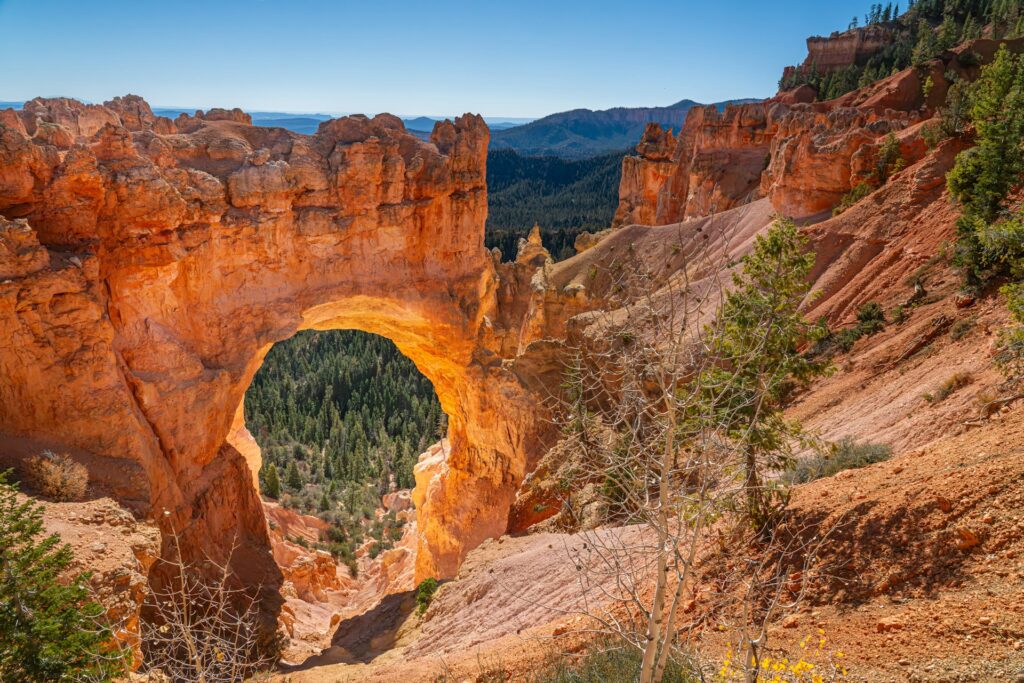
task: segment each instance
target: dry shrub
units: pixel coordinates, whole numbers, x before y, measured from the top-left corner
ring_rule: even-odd
[[[860,443],[848,437],[836,443],[824,445],[811,457],[798,461],[793,469],[784,473],[783,477],[787,483],[794,484],[804,483],[831,476],[845,470],[856,469],[887,460],[892,456],[892,448],[886,444]]]
[[[223,564],[209,560],[193,563],[184,561],[180,554],[180,541],[176,531],[171,531],[172,555],[160,560],[160,573],[164,579],[162,584],[153,585],[144,605],[149,616],[142,624],[144,655],[143,667],[151,679],[188,683],[237,683],[260,680],[261,672],[269,668],[276,657],[280,643],[274,639],[268,642],[260,627],[259,593],[254,594],[243,587],[231,569],[231,558],[238,546],[233,544],[228,558]]]
[[[971,373],[967,372],[957,372],[944,381],[934,392],[929,392],[924,395],[924,399],[930,403],[936,403],[944,400],[958,390],[971,384],[974,379]]]
[[[59,501],[73,501],[82,500],[85,496],[88,483],[88,472],[85,466],[76,462],[65,454],[57,454],[45,449],[40,455],[29,458],[24,465],[25,477],[30,486],[46,497]]]

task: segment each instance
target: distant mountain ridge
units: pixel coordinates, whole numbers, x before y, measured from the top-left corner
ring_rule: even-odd
[[[576,109],[552,114],[537,120],[512,119],[497,117],[485,117],[492,132],[490,150],[512,150],[523,156],[553,156],[573,160],[587,159],[613,152],[621,152],[636,146],[648,122],[679,130],[693,106],[706,106],[687,98],[664,107],[617,107],[605,110]],[[274,111],[248,111],[254,125],[265,127],[281,127],[303,134],[315,134],[321,122],[333,117],[323,113],[294,113]],[[435,123],[444,118],[428,116],[403,117],[405,128],[418,137],[428,141]],[[154,114],[174,119],[181,113],[193,114],[196,108],[153,107]],[[743,104],[758,101],[754,99],[735,99],[712,104],[721,110],[730,104]],[[20,108],[23,103],[15,101],[0,101],[0,109],[9,107]]]
[[[550,115],[527,124],[506,130],[492,131],[491,150],[512,149],[524,156],[538,156],[551,155],[573,159],[586,158],[630,148],[638,142],[647,124],[652,122],[679,130],[689,111],[696,106],[706,106],[692,100],[685,99],[666,107],[618,107],[606,110],[577,109]],[[720,110],[730,104],[743,104],[759,100],[745,98],[713,103]]]

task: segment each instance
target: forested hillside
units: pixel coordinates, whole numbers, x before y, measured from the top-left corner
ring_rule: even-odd
[[[919,65],[962,42],[982,37],[1011,38],[1024,35],[1024,2],[1017,0],[911,0],[902,14],[899,3],[874,3],[863,18],[854,17],[848,26],[851,30],[863,26],[877,26],[891,34],[889,44],[862,64],[855,64],[840,70],[820,71],[813,64],[808,68],[795,69],[780,80],[780,90],[788,90],[805,84],[815,88],[819,100],[833,99],[914,65]]]
[[[552,156],[527,157],[510,150],[492,150],[488,155],[487,177],[489,209],[485,243],[489,248],[500,247],[504,260],[514,259],[518,239],[525,237],[535,223],[540,225],[544,244],[557,261],[574,255],[573,243],[579,232],[601,230],[609,227],[618,203],[618,190],[624,151],[581,160],[568,160]]]
[[[287,493],[291,503],[307,512],[332,508],[348,489],[373,490],[379,495],[396,488],[409,488],[413,485],[412,468],[419,454],[438,439],[445,420],[431,384],[388,339],[357,331],[306,331],[272,348],[246,395],[246,423],[263,450],[264,464],[260,474],[262,492],[276,499]]]

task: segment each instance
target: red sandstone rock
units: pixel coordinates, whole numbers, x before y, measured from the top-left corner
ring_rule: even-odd
[[[107,617],[117,638],[132,651],[134,667],[138,667],[141,661],[140,615],[144,601],[149,593],[148,575],[160,553],[160,535],[155,526],[135,521],[131,513],[107,497],[84,502],[43,504],[43,521],[47,534],[58,534],[62,542],[71,546],[74,560],[68,574],[88,571],[94,598],[105,608]]]
[[[237,540],[236,568],[248,580],[273,585],[281,580],[272,561],[260,502],[253,485],[259,455],[239,418],[242,396],[270,346],[304,328],[357,328],[387,336],[429,376],[449,417],[449,440],[442,465],[421,481],[417,510],[421,531],[417,575],[450,577],[469,548],[505,530],[509,506],[542,430],[520,373],[501,365],[499,352],[518,349],[520,328],[498,302],[524,310],[533,289],[510,291],[483,245],[487,128],[477,115],[437,124],[430,143],[406,133],[395,116],[353,117],[324,123],[314,137],[252,126],[242,111],[217,110],[179,118],[177,125],[154,117],[144,101],[128,96],[99,107],[68,100],[32,100],[20,116],[0,118],[0,215],[26,223],[4,222],[1,263],[8,279],[0,290],[0,433],[25,439],[47,439],[118,463],[129,475],[109,483],[123,500],[181,534],[186,553],[220,555]],[[536,267],[522,264],[523,279]]]
[[[26,276],[49,267],[50,263],[50,256],[46,249],[41,246],[35,233],[24,220],[12,221],[0,219],[0,280]]]
[[[862,65],[872,56],[893,42],[896,36],[894,30],[883,24],[876,24],[840,32],[836,32],[827,37],[820,36],[808,37],[807,42],[808,55],[800,67],[787,67],[784,73],[783,79],[791,76],[798,70],[815,69],[819,72],[835,71],[854,65]]]
[[[847,192],[873,170],[878,148],[888,133],[902,131],[918,121],[918,113],[789,103],[795,97],[782,99],[731,107],[721,114],[713,108],[694,108],[677,140],[654,127],[648,129],[634,156],[624,158],[619,205],[613,225],[641,224],[662,225],[723,211],[768,196],[780,214],[801,218],[831,210]],[[923,144],[906,143],[905,160],[910,164],[925,154]]]

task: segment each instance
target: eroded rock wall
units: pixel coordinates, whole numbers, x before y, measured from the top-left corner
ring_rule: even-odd
[[[786,67],[784,71],[783,80],[789,79],[798,72],[814,70],[820,73],[836,71],[852,66],[865,64],[870,58],[895,41],[898,32],[886,24],[876,24],[840,32],[836,32],[828,36],[814,36],[807,39],[808,54],[802,65]]]
[[[817,105],[773,99],[764,102],[728,107],[721,114],[713,108],[695,108],[677,138],[655,126],[649,126],[634,155],[624,158],[619,204],[613,225],[617,227],[630,224],[664,225],[721,212],[767,196],[779,213],[801,219],[831,210],[853,186],[871,176],[880,146],[889,133],[897,134],[921,120],[918,112],[868,107]],[[909,164],[924,154],[923,146],[908,146],[903,151]]]
[[[252,126],[244,112],[219,110],[169,120],[156,117],[142,99],[130,95],[98,106],[67,100],[32,100],[21,112],[0,112],[0,412],[0,435],[54,445],[103,465],[92,474],[96,486],[179,534],[188,554],[223,557],[234,544],[236,569],[248,581],[273,587],[280,584],[254,479],[260,457],[240,418],[243,395],[271,345],[303,329],[358,328],[391,338],[433,383],[449,421],[449,449],[418,492],[421,543],[417,559],[417,576],[452,576],[468,549],[505,530],[509,506],[539,437],[537,406],[501,354],[517,348],[518,328],[499,309],[499,299],[513,300],[482,243],[486,212],[485,163],[489,132],[480,117],[468,115],[436,126],[429,143],[408,134],[395,116],[353,117],[325,122],[314,136]]]

